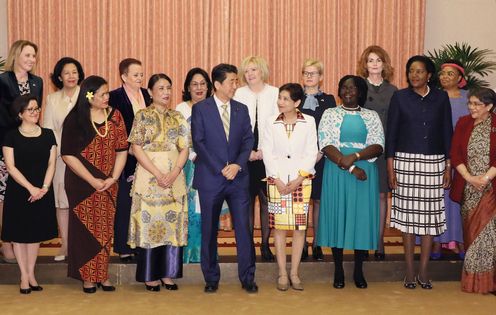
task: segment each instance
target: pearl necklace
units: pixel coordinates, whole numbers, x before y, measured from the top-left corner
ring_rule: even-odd
[[[103,138],[107,136],[108,134],[109,129],[108,126],[108,118],[107,109],[104,109],[105,121],[105,131],[103,135],[101,134],[100,133],[93,120],[91,120],[92,125],[94,129],[98,135],[99,136]]]
[[[35,126],[34,130],[28,131],[23,130],[21,126],[19,126],[18,129],[21,133],[21,134],[31,136],[37,134],[39,131],[40,126],[39,128],[39,126]]]
[[[367,81],[372,85],[376,87],[378,87],[382,85],[384,81],[382,78],[381,81],[378,83],[374,83],[368,78],[367,77]]]
[[[344,105],[340,106],[343,107],[341,108],[347,111],[355,111],[360,109],[360,105],[358,105],[355,107],[345,107]]]

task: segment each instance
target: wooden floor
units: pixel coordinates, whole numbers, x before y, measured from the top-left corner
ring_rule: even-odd
[[[247,294],[236,284],[220,285],[219,290],[216,294],[205,294],[201,285],[181,285],[178,291],[147,292],[142,285],[134,285],[118,286],[116,292],[110,293],[99,290],[95,295],[84,294],[79,285],[46,285],[44,291],[21,296],[16,285],[0,285],[0,315],[38,314],[163,314],[262,314],[266,315],[275,314],[413,314],[461,314],[494,315],[496,307],[496,295],[467,294],[460,291],[459,282],[436,282],[433,290],[423,290],[419,288],[412,290],[404,289],[400,282],[382,282],[369,284],[369,288],[365,290],[357,289],[350,283],[342,290],[333,289],[330,284],[306,284],[303,293],[292,290],[285,292],[276,291],[273,283],[259,283],[259,294]]]

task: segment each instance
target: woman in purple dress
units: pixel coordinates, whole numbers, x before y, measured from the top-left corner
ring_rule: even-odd
[[[444,91],[448,93],[451,106],[452,118],[453,127],[455,126],[459,118],[469,114],[468,109],[466,105],[468,100],[468,91],[463,89],[467,83],[464,77],[464,69],[461,63],[456,60],[446,60],[441,66],[439,74],[440,83]],[[441,247],[448,248],[457,252],[460,258],[463,259],[465,255],[463,240],[462,217],[461,219],[460,205],[452,200],[448,189],[444,193],[447,230],[433,240],[433,248],[430,256],[432,260],[437,260],[441,258]]]

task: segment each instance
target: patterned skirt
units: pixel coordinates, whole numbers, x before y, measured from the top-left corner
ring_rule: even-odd
[[[267,182],[268,202],[269,222],[270,228],[274,228],[280,230],[306,230],[307,226],[307,220],[309,207],[309,203],[312,190],[312,179],[306,178],[298,188],[290,194],[285,195],[281,195],[273,181],[269,178]]]
[[[428,155],[397,152],[394,159],[394,168],[397,179],[397,189],[392,191],[391,227],[396,228],[405,233],[421,235],[438,235],[442,233],[446,230],[445,208],[444,200],[443,177],[445,166],[445,160],[444,155]]]

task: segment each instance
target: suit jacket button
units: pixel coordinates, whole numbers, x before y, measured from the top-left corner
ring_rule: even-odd
[[[286,157],[289,159],[292,157],[289,155]]]

